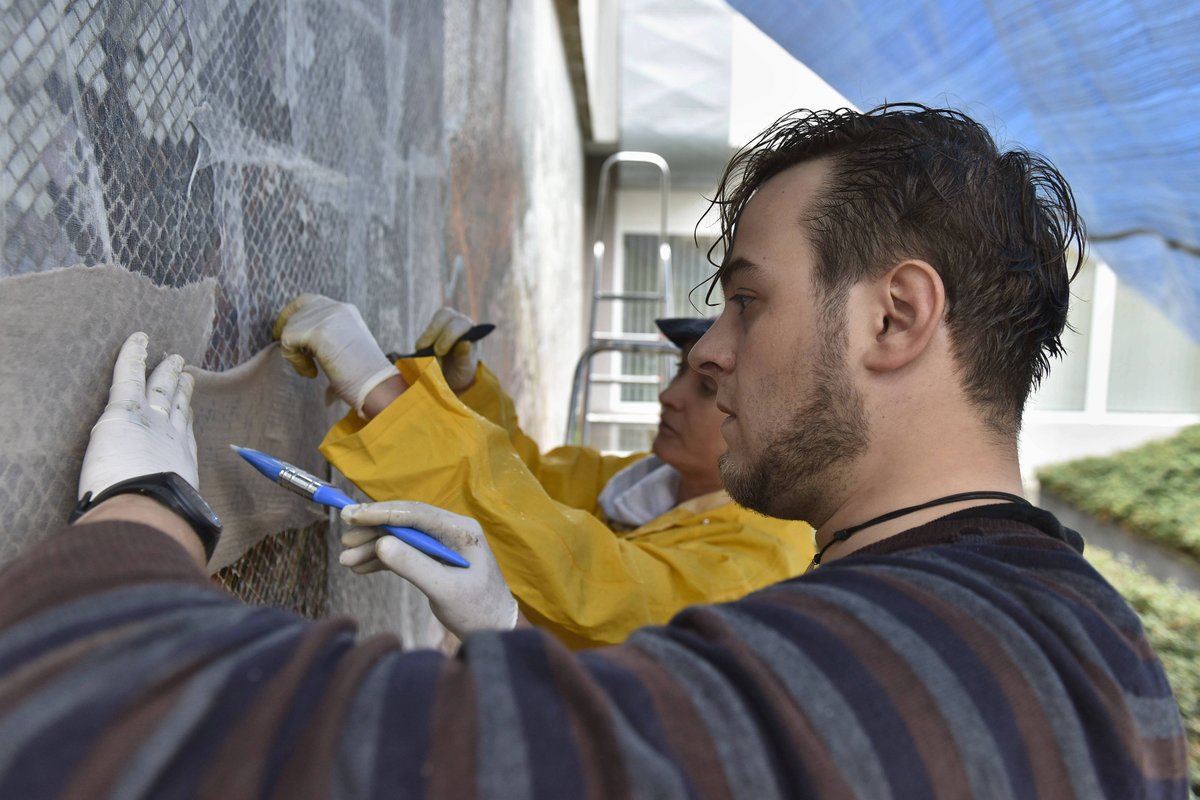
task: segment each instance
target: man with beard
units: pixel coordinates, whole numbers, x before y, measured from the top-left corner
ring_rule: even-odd
[[[692,366],[715,381],[728,449],[721,468],[732,495],[764,511],[818,522],[819,568],[733,603],[688,608],[663,627],[638,630],[623,645],[575,655],[536,629],[472,633],[456,658],[402,652],[386,637],[355,646],[344,622],[309,623],[269,609],[250,611],[207,584],[192,554],[213,531],[185,505],[121,492],[154,471],[187,468],[186,408],[191,385],[157,369],[144,385],[145,341],[135,335],[118,359],[111,405],[93,435],[81,479],[84,517],[0,574],[0,796],[169,796],[187,790],[196,796],[773,797],[1183,798],[1188,795],[1185,741],[1176,703],[1133,610],[1081,557],[1082,541],[1020,496],[1015,439],[1025,398],[1061,347],[1070,278],[1084,236],[1068,186],[1047,162],[1019,150],[1000,152],[982,127],[954,111],[888,106],[869,112],[804,113],[784,118],[734,158],[717,194],[727,251],[718,276],[726,307],[689,356]],[[408,523],[428,530],[473,562],[458,573],[486,583],[499,575],[478,522],[418,503],[388,502],[345,509],[349,524]]]

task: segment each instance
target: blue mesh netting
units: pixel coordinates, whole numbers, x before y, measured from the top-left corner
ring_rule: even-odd
[[[786,0],[730,0],[731,5],[862,109],[888,101],[916,101],[962,108],[1006,139],[1045,154],[1064,172],[1074,189],[1096,252],[1127,282],[1151,300],[1191,336],[1200,341],[1200,54],[1200,11],[1195,4],[1150,0],[1014,0],[849,0],[799,4]]]

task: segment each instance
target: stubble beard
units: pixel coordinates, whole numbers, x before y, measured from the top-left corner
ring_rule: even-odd
[[[778,518],[804,520],[816,525],[831,514],[848,483],[855,464],[869,444],[869,427],[862,398],[851,382],[845,363],[845,338],[834,335],[820,355],[808,390],[799,404],[791,409],[773,438],[756,458],[751,454],[743,461],[737,461],[729,450],[720,459],[721,479],[733,500],[750,509]]]

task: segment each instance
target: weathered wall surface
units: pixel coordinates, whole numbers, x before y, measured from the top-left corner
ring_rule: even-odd
[[[483,342],[484,356],[508,386],[517,387],[518,408],[529,432],[548,446],[562,441],[572,369],[583,346],[579,321],[583,307],[581,258],[583,169],[581,142],[556,18],[550,0],[527,2],[448,2],[445,17],[445,122],[450,164],[448,212],[442,286],[448,301],[478,318],[497,322],[501,329]]]
[[[269,343],[271,319],[298,292],[320,292],[357,303],[385,350],[409,346],[439,304],[451,304],[500,326],[484,344],[485,357],[512,388],[529,429],[549,443],[561,434],[570,369],[579,351],[581,147],[552,0],[508,3],[497,0],[291,0],[7,3],[0,14],[0,284],[74,265],[113,264],[170,289],[215,279],[216,310],[210,338],[197,344],[205,367],[218,372],[241,364]],[[326,609],[364,616],[369,631],[397,627],[412,645],[436,640],[421,603],[395,581],[351,577],[329,563]],[[126,324],[32,331],[0,319],[4,348],[71,354],[72,360],[111,363]],[[334,549],[318,527],[306,541],[324,563],[288,567],[288,547],[242,561],[231,584],[249,596],[275,597],[265,585],[322,573]],[[0,484],[9,489],[36,479],[20,456],[0,442]],[[96,297],[106,318],[136,324],[145,316],[126,299],[108,294]],[[49,457],[78,462],[87,440],[77,434],[43,442]],[[106,387],[81,378],[70,390],[91,396],[78,413],[89,413]],[[0,490],[0,511],[8,519],[22,492]],[[0,415],[25,415],[47,429],[36,408],[2,408]],[[35,293],[35,303],[56,304],[55,292]],[[258,571],[252,558],[274,560]],[[0,357],[0,381],[11,379]]]

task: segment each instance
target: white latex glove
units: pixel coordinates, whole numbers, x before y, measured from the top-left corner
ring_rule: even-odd
[[[192,425],[191,398],[194,386],[193,376],[183,372],[184,361],[180,355],[169,355],[160,362],[147,381],[146,372],[148,336],[137,331],[127,339],[117,357],[107,406],[92,430],[80,474],[78,498],[91,491],[94,496],[113,484],[144,475],[162,472],[176,472],[198,490],[197,448]]]
[[[355,306],[319,295],[305,294],[295,299],[282,310],[274,324],[273,335],[281,341],[283,355],[302,376],[316,377],[318,363],[337,395],[361,415],[363,402],[372,389],[398,372],[379,347]]]
[[[509,630],[516,626],[518,607],[508,588],[479,524],[473,519],[416,501],[390,501],[349,506],[341,511],[341,521],[352,526],[377,526],[383,524],[415,528],[429,534],[464,557],[471,565],[466,568],[447,566],[415,549],[377,527],[352,527],[343,533],[341,541],[345,549],[338,558],[340,562],[360,574],[388,569],[412,583],[428,597],[432,612],[444,626],[461,639],[469,632],[483,630]]]
[[[471,318],[449,307],[443,307],[436,312],[428,325],[415,344],[416,350],[432,346],[437,356],[447,384],[455,393],[460,393],[473,386],[479,361],[478,350],[473,342],[454,343],[476,324]]]

